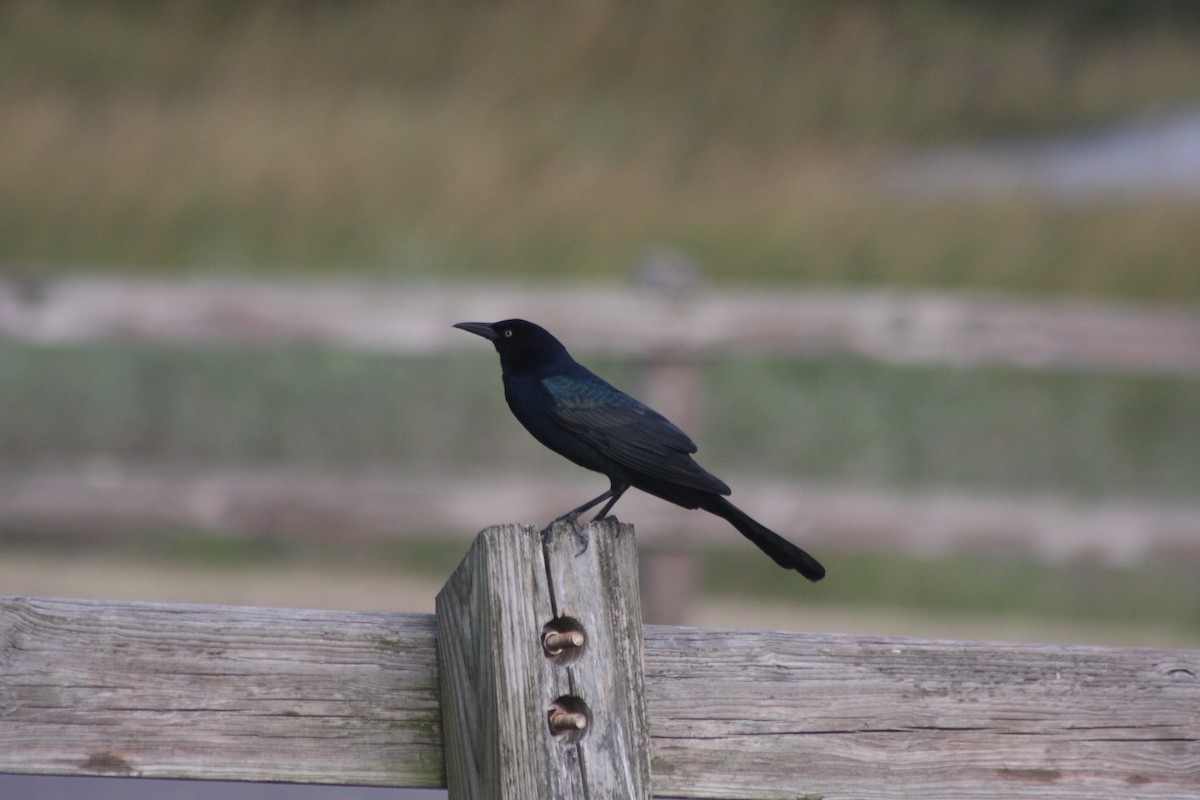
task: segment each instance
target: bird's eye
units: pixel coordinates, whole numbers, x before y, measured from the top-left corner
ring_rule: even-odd
[[[505,329],[503,333],[503,335],[507,338],[511,338],[513,335],[513,330],[511,329]]]

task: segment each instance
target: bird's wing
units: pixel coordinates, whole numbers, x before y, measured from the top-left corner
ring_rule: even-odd
[[[663,416],[589,372],[586,376],[561,375],[543,379],[542,383],[554,399],[552,418],[562,427],[583,438],[609,458],[630,469],[655,478],[706,491],[729,495],[729,487],[698,465],[691,457],[698,447],[685,433]]]

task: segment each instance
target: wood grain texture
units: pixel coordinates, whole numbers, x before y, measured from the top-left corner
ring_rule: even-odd
[[[580,621],[588,639],[581,657],[556,671],[565,673],[571,693],[585,701],[591,712],[588,732],[576,746],[586,774],[589,798],[607,797],[649,800],[651,788],[650,739],[645,701],[643,628],[638,580],[638,568],[633,527],[612,518],[586,526],[588,547],[580,553],[580,542],[567,525],[556,525],[544,548],[547,572],[551,577],[555,616]]]
[[[447,779],[454,798],[517,798],[523,790],[531,800],[544,797],[583,798],[576,765],[566,763],[567,754],[548,735],[546,713],[557,687],[547,686],[554,679],[545,668],[539,637],[542,625],[553,616],[538,534],[533,526],[494,526],[481,533],[437,598],[439,670],[443,697],[443,728],[450,732],[446,744]]]
[[[13,772],[407,785],[444,786],[433,618],[427,615],[364,614],[237,607],[168,605],[0,597],[0,770]]]
[[[582,554],[570,526],[558,525],[545,540],[533,526],[498,526],[484,530],[436,600],[448,779],[452,798],[564,799],[599,797],[649,798],[649,747],[641,677],[642,651],[632,527],[598,523],[586,527],[591,544]],[[565,615],[581,623],[588,639],[582,656],[569,664],[554,664],[541,648],[544,626]],[[577,743],[565,744],[551,737],[547,716],[553,702],[564,696],[581,699],[589,708],[588,726]]]
[[[857,800],[913,798],[1192,800],[1200,796],[1200,651],[1063,647],[650,627],[645,628],[645,697],[652,743],[653,791],[659,796]],[[4,598],[0,600],[0,771],[355,783],[417,787],[444,785],[433,617],[426,616]]]
[[[1182,800],[1200,798],[1200,652],[995,644],[652,628],[647,630],[647,688],[654,745],[655,791],[665,795],[720,798],[933,798],[1146,798]]]

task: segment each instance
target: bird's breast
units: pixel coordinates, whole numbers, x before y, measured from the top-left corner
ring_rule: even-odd
[[[624,473],[623,469],[601,453],[582,437],[568,430],[555,421],[556,397],[538,380],[506,377],[504,381],[505,397],[512,413],[534,438],[549,449],[585,468],[604,473]]]

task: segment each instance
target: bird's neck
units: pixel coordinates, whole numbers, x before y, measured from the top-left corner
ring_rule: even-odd
[[[578,366],[564,348],[560,345],[556,348],[550,348],[544,351],[515,353],[501,356],[502,372],[506,380],[510,379],[519,380],[537,379],[570,371]]]

